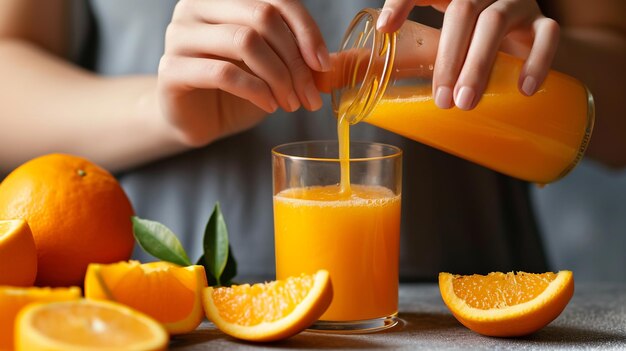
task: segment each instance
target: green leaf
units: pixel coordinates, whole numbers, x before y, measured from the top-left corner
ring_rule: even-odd
[[[133,225],[133,232],[136,239],[140,246],[148,253],[161,260],[171,262],[183,266],[189,266],[191,263],[184,249],[175,234],[167,227],[160,223],[140,218],[136,216],[131,217]]]
[[[208,273],[214,277],[218,286],[222,285],[222,275],[226,266],[229,254],[229,244],[227,228],[219,204],[217,202],[206,226],[203,240],[204,252],[204,261]]]
[[[237,272],[237,263],[234,256],[234,251],[232,250],[232,246],[229,245],[229,252],[225,268],[220,278],[224,286],[229,286],[233,284],[232,279],[236,276]]]
[[[232,246],[229,245],[229,252],[227,262],[221,277],[220,278],[223,286],[229,286],[233,284],[232,279],[236,276],[237,272],[237,264],[236,260],[234,256],[234,251],[232,250]],[[210,273],[207,265],[204,259],[205,255],[202,255],[196,264],[204,266],[206,273],[209,286],[218,286],[216,278]]]

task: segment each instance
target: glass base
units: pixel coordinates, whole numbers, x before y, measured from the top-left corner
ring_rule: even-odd
[[[306,331],[325,333],[347,334],[368,333],[372,333],[388,329],[398,324],[397,312],[395,314],[385,317],[364,320],[346,321],[335,321],[319,320],[309,327]]]

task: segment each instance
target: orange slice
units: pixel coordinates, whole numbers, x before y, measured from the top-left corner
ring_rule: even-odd
[[[505,337],[526,335],[541,329],[555,319],[564,309],[573,295],[574,289],[574,279],[571,271],[561,271],[557,273],[550,273],[534,274],[521,272],[515,273],[504,273],[496,272],[485,275],[475,275],[465,276],[443,273],[439,273],[439,288],[444,301],[457,320],[470,329],[483,335]]]
[[[164,328],[156,321],[141,313],[123,305],[106,301],[78,300],[74,301],[43,303],[33,304],[23,309],[19,314],[16,321],[16,350],[38,351],[43,350],[49,351],[56,350],[70,351],[111,350],[121,351],[128,350],[165,350],[168,342],[168,335]]]
[[[64,288],[22,288],[16,287],[0,286],[0,350],[13,349],[13,336],[15,319],[20,310],[29,304],[36,302],[65,301],[79,299],[81,296],[80,288],[76,287]]]
[[[34,239],[29,225],[23,220],[0,220],[0,285],[23,286],[32,286],[35,280],[37,271],[37,253]]]
[[[248,285],[235,285],[229,288],[204,288],[204,306],[207,317],[221,330],[227,334],[237,338],[252,341],[273,341],[286,338],[296,334],[308,327],[320,317],[328,307],[332,299],[332,288],[328,271],[321,270],[314,274],[284,279],[262,284]]]
[[[89,264],[85,280],[85,297],[89,299],[110,300],[125,304],[152,317],[163,324],[170,334],[179,334],[189,332],[197,328],[203,319],[202,296],[202,290],[207,284],[204,267],[200,266],[183,267],[167,262],[154,262],[142,264],[136,261],[131,261],[112,264]]]

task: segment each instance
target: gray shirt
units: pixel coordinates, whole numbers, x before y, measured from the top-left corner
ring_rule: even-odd
[[[546,262],[528,196],[528,184],[510,178],[421,144],[361,122],[350,130],[352,139],[384,142],[399,146],[404,152],[401,251],[400,273],[402,280],[434,280],[439,270],[465,274],[517,270],[542,272],[547,269]],[[208,146],[136,168],[118,175],[139,216],[164,223],[178,235],[193,261],[200,256],[202,233],[215,203],[219,201],[226,219],[233,248],[239,264],[240,277],[268,279],[274,276],[274,258],[271,169],[270,151],[272,147],[285,142],[319,139],[336,139],[336,122],[326,95],[322,110],[313,113],[302,110],[289,114],[280,111],[271,115],[259,125],[240,134],[217,141]],[[163,37],[176,0],[91,0],[81,14],[88,19],[85,31],[77,31],[79,61],[85,66],[107,76],[156,72],[159,59],[163,52]],[[313,0],[304,2],[319,25],[331,51],[336,49],[345,29],[354,15],[363,7],[381,7],[382,1],[348,1]],[[150,259],[138,247],[135,251],[135,258]]]

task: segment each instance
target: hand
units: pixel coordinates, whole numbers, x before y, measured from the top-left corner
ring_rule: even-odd
[[[450,108],[453,104],[464,110],[473,109],[484,92],[498,49],[526,59],[520,74],[518,86],[521,93],[528,96],[533,95],[546,78],[556,51],[559,35],[559,26],[555,21],[542,15],[536,2],[532,0],[386,0],[376,28],[384,32],[392,32],[398,30],[414,6],[431,6],[440,11],[445,13],[433,76],[433,94],[436,105],[441,108]]]
[[[177,5],[166,33],[165,52],[160,62],[158,77],[158,97],[162,112],[167,120],[176,128],[182,141],[193,146],[203,145],[223,136],[238,132],[255,125],[268,113],[274,112],[279,106],[288,111],[297,110],[301,105],[310,110],[320,109],[322,103],[319,93],[313,82],[311,70],[323,71],[329,69],[330,64],[327,50],[318,27],[306,10],[299,2],[287,0],[181,0]]]

